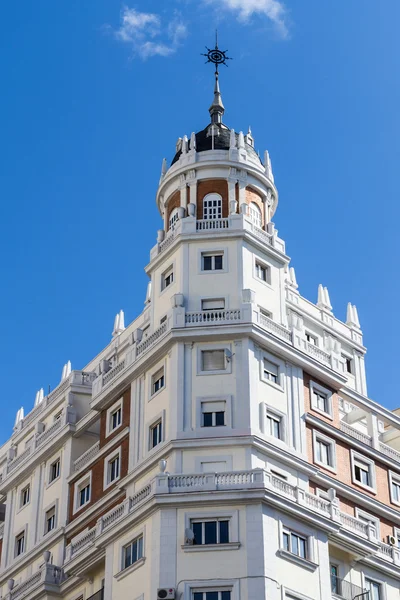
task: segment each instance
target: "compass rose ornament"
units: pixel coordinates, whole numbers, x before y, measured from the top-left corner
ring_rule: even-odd
[[[231,60],[231,58],[227,56],[227,50],[223,51],[219,49],[218,44],[218,39],[216,34],[216,41],[215,48],[211,49],[206,46],[207,53],[202,53],[202,56],[205,56],[207,59],[206,63],[210,62],[214,64],[216,69],[215,73],[218,74],[219,65],[223,65],[228,66],[226,63],[227,60]]]

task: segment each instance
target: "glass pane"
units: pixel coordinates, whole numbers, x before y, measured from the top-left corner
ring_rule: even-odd
[[[230,600],[231,596],[231,592],[229,591],[222,591],[221,594],[221,600]]]
[[[192,528],[194,535],[194,544],[198,544],[199,545],[203,543],[202,538],[202,523],[194,523],[192,524]]]
[[[283,533],[283,548],[288,551],[290,551],[290,539],[289,534],[285,533]]]
[[[217,591],[214,591],[210,592],[206,592],[206,600],[218,600],[218,593]]]
[[[225,413],[222,411],[220,412],[216,412],[216,426],[221,426],[225,425],[224,417]]]
[[[215,261],[215,270],[222,270],[223,266],[223,256],[221,255],[217,255],[214,257]]]
[[[306,542],[304,539],[300,538],[298,538],[299,546],[299,556],[306,558]]]
[[[203,600],[203,593],[199,592],[195,592],[194,594],[193,592],[193,600]]]
[[[207,413],[203,413],[203,426],[206,427],[211,427],[212,425],[212,413],[210,412],[205,412]]]
[[[219,542],[222,543],[229,543],[229,521],[220,521],[219,524]]]
[[[203,266],[204,270],[211,270],[212,268],[212,257],[210,256],[204,256],[203,259]]]
[[[217,542],[217,524],[216,520],[211,522],[205,522],[205,538],[204,543],[207,544],[216,544]]]
[[[293,534],[291,536],[291,542],[292,546],[291,548],[291,552],[297,555],[299,555],[299,540],[297,536]]]
[[[132,550],[131,545],[130,545],[125,548],[125,568],[126,568],[131,565],[132,557],[131,552]]]

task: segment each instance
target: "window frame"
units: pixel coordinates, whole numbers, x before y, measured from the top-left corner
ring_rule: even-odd
[[[362,587],[367,590],[367,581],[377,584],[380,586],[380,595],[379,600],[386,600],[387,596],[386,591],[386,581],[381,579],[379,579],[374,576],[370,576],[364,572],[362,572]],[[370,593],[370,600],[374,600],[373,599]]]
[[[319,566],[314,562],[315,550],[315,537],[313,533],[307,533],[303,530],[297,528],[298,523],[294,523],[294,527],[292,527],[289,520],[285,523],[279,520],[278,528],[279,530],[279,547],[278,554],[282,557],[308,569],[309,570],[313,571]],[[305,541],[305,558],[290,551],[286,550],[284,540],[284,534],[294,535]]]
[[[230,600],[239,600],[239,587],[240,579],[223,579],[207,580],[201,579],[203,580],[196,580],[186,581],[184,584],[184,590],[182,600],[194,600],[194,593],[219,592],[226,591],[230,591]],[[202,600],[206,600],[205,596]],[[221,600],[220,596],[217,600]]]
[[[14,559],[16,559],[26,554],[27,548],[27,526],[25,526],[19,533],[14,536]],[[19,539],[23,539],[22,551],[21,552],[17,552],[18,544]]]
[[[120,446],[112,452],[107,456],[105,457],[104,461],[103,484],[103,490],[107,489],[113,485],[121,479],[121,471],[122,467],[121,454],[121,446]],[[114,479],[110,480],[110,472],[111,464],[118,459],[118,475]]]
[[[210,344],[204,345],[202,344],[197,346],[197,375],[202,376],[232,374],[232,359],[227,360],[226,355],[226,350],[232,353],[232,349],[231,344],[218,345]],[[220,351],[224,352],[224,361],[225,369],[203,370],[203,353],[208,351]]]
[[[271,265],[267,261],[255,254],[253,254],[253,278],[257,281],[266,286],[272,288],[272,270]],[[259,275],[259,270],[261,269],[265,270],[265,279]]]
[[[175,271],[175,260],[170,266],[161,273],[160,291],[160,295],[161,294],[172,287],[176,282]],[[172,279],[170,280],[168,284],[167,281],[172,275]]]
[[[287,414],[264,402],[260,402],[260,429],[264,436],[265,436],[271,440],[274,440],[274,444],[279,441],[286,445],[287,443],[288,432],[287,421]],[[280,437],[278,438],[270,434],[268,430],[268,416],[275,417],[280,420]]]
[[[106,414],[106,437],[107,437],[122,427],[124,414],[123,413],[123,396],[118,399],[115,403],[108,408]],[[112,417],[119,409],[121,413],[120,423],[116,427],[112,428]]]
[[[222,395],[220,396],[206,396],[196,397],[196,409],[194,427],[198,435],[205,435],[208,437],[212,431],[216,430],[219,436],[230,433],[232,426],[232,395]],[[211,404],[213,403],[218,404],[225,403],[225,425],[217,426],[217,425],[209,427],[202,425],[203,421],[203,409],[202,411],[203,404]]]
[[[285,364],[283,360],[276,356],[261,348],[260,369],[260,377],[261,381],[281,392],[284,392],[285,378],[286,372],[285,368]],[[278,373],[277,382],[275,382],[269,378],[265,377],[264,361],[266,361],[278,368]]]
[[[46,535],[50,533],[56,529],[57,525],[57,509],[56,504],[53,504],[53,505],[46,509],[45,508],[44,517],[44,535]],[[50,530],[48,527],[48,524],[51,518],[52,520],[53,518],[53,526]],[[48,513],[50,513],[50,511],[53,511],[53,515],[49,518],[48,517]]]
[[[240,547],[239,532],[239,510],[227,510],[193,511],[185,512],[184,519],[183,543],[182,547],[184,550],[193,551],[222,550],[228,548],[236,549]],[[191,525],[194,521],[203,522],[217,521],[229,521],[229,542],[218,543],[214,544],[185,544],[185,529],[192,529]]]
[[[150,399],[152,399],[166,388],[166,368],[165,364],[163,364],[157,368],[151,373],[150,382]],[[154,386],[156,382],[160,381],[161,379],[163,380],[162,385],[156,390],[154,390]]]
[[[92,471],[90,471],[84,475],[74,483],[74,505],[73,514],[74,514],[80,511],[85,507],[91,503],[92,497]],[[79,500],[81,492],[89,484],[89,499],[81,505],[79,504]]]
[[[316,334],[312,333],[309,331],[305,330],[304,334],[305,336],[306,342],[311,344],[317,347],[319,347],[319,338]],[[310,338],[312,339],[307,339]]]
[[[362,454],[352,449],[350,450],[351,456],[351,471],[352,483],[357,486],[367,490],[375,494],[377,493],[376,485],[376,481],[375,462],[371,459]],[[356,479],[355,472],[356,463],[357,461],[369,467],[368,471],[370,475],[371,485],[365,484]]]
[[[19,493],[19,500],[20,498],[19,505],[19,510],[21,510],[30,504],[31,500],[31,484],[29,481],[29,483],[22,486]],[[25,502],[23,502],[23,498],[25,490],[28,490],[28,500]]]
[[[263,212],[257,203],[251,200],[248,204],[248,216],[252,224],[259,229],[263,229]]]
[[[327,388],[312,380],[310,380],[309,388],[310,392],[310,405],[312,410],[332,420],[333,420],[333,401],[332,403],[333,392]],[[314,399],[314,391],[318,394],[326,396],[326,405],[327,411],[320,409],[316,403]]]
[[[61,458],[59,455],[55,460],[51,461],[49,465],[48,480],[48,485],[50,485],[60,478],[61,474]],[[52,472],[53,466],[57,464],[58,462],[58,471],[57,475],[53,478],[52,477]]]
[[[149,426],[149,450],[152,450],[158,446],[163,442],[163,438],[164,428],[162,417],[161,417],[157,419]],[[154,436],[153,432],[158,430],[159,426],[160,428],[158,434],[157,432],[157,437],[158,441],[154,444]]]
[[[203,312],[222,311],[226,310],[226,298],[224,297],[203,297],[200,301],[200,310]],[[222,306],[223,307],[217,308],[206,308],[205,309],[204,304],[210,302],[220,302]]]
[[[313,446],[313,457],[314,463],[322,467],[323,468],[335,473],[337,472],[336,445],[336,441],[317,430],[313,428],[312,432]],[[328,454],[332,464],[325,463],[317,458],[317,443],[321,443],[328,446],[329,450]]]
[[[145,563],[146,559],[146,526],[142,526],[134,529],[135,530],[129,532],[118,540],[118,567],[120,570],[114,575],[115,579],[119,581]],[[143,538],[142,545],[142,552],[143,554],[141,558],[137,560],[128,567],[124,568],[125,559],[124,552],[125,548],[139,538]]]
[[[219,247],[207,249],[203,247],[198,249],[198,274],[201,275],[214,274],[227,273],[229,268],[228,261],[229,254],[228,253],[228,247]],[[222,269],[216,269],[204,270],[204,262],[203,258],[206,256],[216,256],[222,255]]]
[[[388,472],[389,481],[390,499],[391,503],[400,506],[400,474],[394,472],[390,470]],[[393,490],[393,484],[397,485],[399,488],[399,498],[397,501],[394,497]]]
[[[221,195],[215,192],[207,193],[203,198],[201,202],[202,206],[202,220],[212,221],[215,220],[219,220],[223,218],[223,199]],[[205,206],[205,202],[218,202],[217,209],[219,215],[219,211],[221,216],[206,216],[205,207],[207,210],[207,214],[210,209],[212,210],[215,208],[212,206]]]
[[[143,532],[133,537],[133,538],[130,542],[123,544],[122,549],[121,571],[126,571],[126,569],[129,569],[144,559],[144,537]],[[139,556],[132,562],[128,565],[126,565],[126,549],[131,546],[136,542],[141,541],[140,548],[141,546],[141,556]],[[138,544],[137,547],[138,549]]]

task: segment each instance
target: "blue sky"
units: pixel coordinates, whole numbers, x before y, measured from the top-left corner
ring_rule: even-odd
[[[393,409],[400,405],[397,383],[398,342],[400,326],[396,304],[398,296],[398,225],[400,218],[398,184],[400,137],[400,59],[398,29],[400,6],[399,0],[341,0],[328,4],[319,0],[168,0],[139,0],[125,5],[109,0],[42,0],[38,3],[4,3],[0,28],[1,120],[0,192],[2,201],[0,228],[2,292],[0,296],[2,391],[1,442],[11,433],[16,410],[22,405],[29,412],[38,388],[58,385],[63,364],[71,359],[73,368],[82,368],[110,339],[115,312],[123,308],[128,323],[142,310],[147,280],[143,272],[160,223],[154,200],[163,156],[172,158],[177,137],[205,127],[212,94],[212,70],[199,54],[213,44],[215,27],[219,29],[220,44],[234,59],[221,75],[226,124],[238,131],[251,125],[257,150],[269,149],[281,200],[274,220],[296,270],[300,292],[315,302],[319,282],[328,287],[336,316],[344,320],[347,301],[357,304],[367,352],[369,396]]]

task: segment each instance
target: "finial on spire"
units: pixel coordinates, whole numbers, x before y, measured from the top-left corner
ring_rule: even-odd
[[[210,62],[215,65],[215,76],[214,97],[213,102],[209,109],[212,123],[221,123],[225,109],[223,104],[219,86],[219,65],[223,65],[227,66],[226,61],[232,59],[226,56],[227,50],[223,51],[218,48],[218,36],[216,30],[216,41],[214,49],[210,49],[206,46],[207,54],[201,54],[207,58],[207,63]]]

